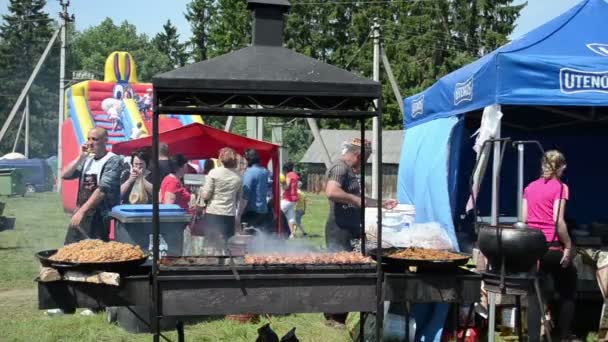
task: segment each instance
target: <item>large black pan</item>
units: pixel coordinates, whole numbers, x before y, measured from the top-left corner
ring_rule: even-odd
[[[143,258],[125,261],[113,262],[80,263],[50,260],[50,257],[55,254],[58,250],[46,250],[36,253],[36,256],[39,260],[42,266],[49,267],[64,271],[72,270],[75,271],[103,271],[121,273],[128,273],[134,271],[137,267],[141,265],[148,259],[147,253]]]
[[[418,271],[437,270],[454,270],[460,266],[466,265],[470,257],[471,256],[461,253],[451,252],[453,253],[461,255],[462,258],[447,260],[433,260],[411,259],[392,257],[390,255],[406,248],[390,247],[392,248],[384,248],[381,250],[382,254],[382,262],[390,269],[407,270],[411,267],[416,267]],[[375,261],[377,257],[377,253],[376,249],[372,249],[368,253]]]

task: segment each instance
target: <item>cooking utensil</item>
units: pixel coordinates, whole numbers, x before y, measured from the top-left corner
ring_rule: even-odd
[[[55,268],[59,270],[88,271],[102,271],[122,273],[127,273],[134,270],[148,259],[149,255],[145,254],[142,258],[124,261],[110,262],[97,262],[85,263],[51,260],[50,257],[58,251],[55,249],[53,250],[47,250],[36,253],[35,255],[39,260],[42,266]]]
[[[381,249],[382,255],[382,261],[389,267],[397,268],[406,270],[410,267],[417,267],[417,271],[424,270],[450,270],[466,264],[471,256],[462,253],[450,252],[462,256],[462,258],[454,259],[438,259],[434,260],[414,259],[392,257],[391,254],[405,249],[407,248],[390,247],[392,248],[385,248]],[[376,249],[369,250],[369,255],[376,261]]]
[[[504,260],[505,272],[510,273],[528,272],[542,256],[546,253],[548,246],[544,235],[540,230],[534,229],[525,229],[515,228],[509,225],[502,225],[496,226],[484,225],[479,228],[478,241],[479,248],[490,264],[493,272],[500,272]]]
[[[70,225],[71,230],[72,229],[76,229],[87,239],[91,239],[91,237],[78,225]]]

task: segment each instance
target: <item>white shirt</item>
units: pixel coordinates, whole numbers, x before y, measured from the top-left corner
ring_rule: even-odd
[[[137,127],[133,127],[132,130],[130,137],[130,139],[138,139],[142,133],[142,130]]]
[[[106,162],[113,156],[115,156],[115,154],[111,152],[107,152],[105,156],[97,160],[92,156],[87,157],[83,166],[82,173],[82,180],[78,194],[77,204],[81,205],[87,201],[92,194],[99,186],[101,173]]]

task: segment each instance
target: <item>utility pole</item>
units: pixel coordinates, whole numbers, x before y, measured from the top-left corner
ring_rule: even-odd
[[[257,118],[252,116],[247,116],[246,119],[246,127],[247,137],[254,139],[257,139]]]
[[[257,135],[256,139],[263,141],[264,139],[264,117],[257,117],[256,120],[257,127],[256,130]]]
[[[59,99],[58,118],[58,125],[57,158],[57,192],[61,192],[62,184],[62,180],[61,176],[62,172],[62,130],[64,118],[64,110],[65,106],[64,102],[65,98],[65,72],[66,56],[67,34],[67,23],[74,21],[74,16],[68,14],[69,1],[59,0],[62,10],[60,17],[62,21],[61,26],[61,38],[60,61]]]
[[[21,130],[23,126],[25,119],[26,114],[26,110],[24,108],[20,122],[15,139],[15,141],[13,147],[12,152],[15,152],[18,144],[19,139],[21,134]]]
[[[228,116],[225,126],[224,130],[227,132],[230,132],[231,130],[234,119],[234,116]]]
[[[381,48],[381,52],[382,62],[390,83],[402,116],[404,115],[403,98],[401,94],[396,81],[389,62],[384,49],[384,45],[382,43]]]
[[[29,135],[30,127],[29,120],[30,116],[29,105],[29,94],[26,98],[24,115],[25,117],[25,126],[24,147],[24,154],[27,160],[28,158],[29,160]]]
[[[377,179],[378,175],[379,165],[382,161],[382,156],[379,155],[378,150],[378,128],[379,120],[378,116],[373,118],[372,137],[372,149],[373,153],[371,177],[372,183],[371,197],[376,198],[378,191],[378,184]],[[380,54],[381,46],[381,39],[380,26],[378,22],[378,18],[374,18],[372,26],[373,50],[373,80],[379,82],[380,82],[380,74],[381,52]],[[375,107],[378,108],[378,100],[374,100]],[[365,184],[365,180],[362,180],[362,184]]]

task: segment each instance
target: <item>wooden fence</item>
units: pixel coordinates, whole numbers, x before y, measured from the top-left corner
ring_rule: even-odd
[[[398,166],[390,164],[391,165],[384,165],[383,170],[383,175],[382,188],[383,198],[396,198],[397,188],[397,180],[398,176],[397,174]],[[305,180],[305,190],[309,192],[320,193],[325,191],[326,180],[324,167],[316,167],[308,171]],[[371,169],[367,167],[365,180],[366,186],[366,194],[371,197]]]

